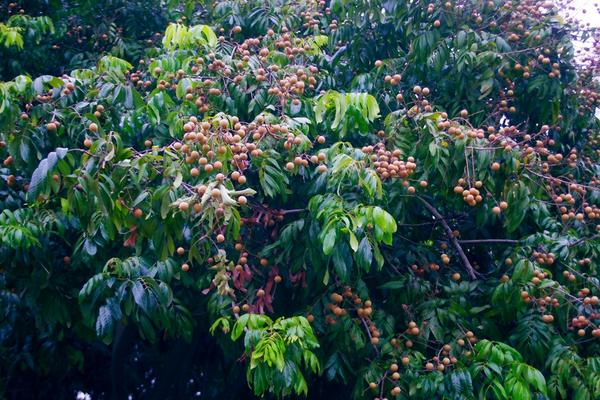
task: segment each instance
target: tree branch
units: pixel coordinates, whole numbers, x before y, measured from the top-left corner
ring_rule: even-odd
[[[519,242],[518,240],[504,239],[476,239],[474,240],[459,240],[457,241],[461,244],[478,244],[491,243],[495,243],[502,244],[500,243],[511,244],[518,244]]]
[[[283,215],[285,215],[295,213],[300,213],[305,211],[308,209],[286,209],[288,210],[283,209],[278,211],[280,212],[279,213]]]
[[[372,344],[372,338],[373,338],[368,326],[364,317],[361,317],[361,321],[366,331],[370,341],[378,357],[380,354],[380,352],[378,347],[374,344]]]
[[[443,226],[449,239],[452,243],[459,255],[466,269],[468,274],[471,279],[476,279],[477,274],[467,257],[455,236],[454,235],[452,230],[448,224],[443,216],[439,213],[435,207],[434,207],[424,199],[422,197],[416,196],[432,214],[435,218],[439,220]]]
[[[573,247],[581,243],[589,240],[593,240],[599,237],[600,237],[600,235],[597,234],[590,237],[585,237],[575,241],[575,242],[568,244],[568,248]]]

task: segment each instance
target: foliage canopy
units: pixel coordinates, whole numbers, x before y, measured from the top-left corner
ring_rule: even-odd
[[[267,397],[441,399],[600,399],[600,206],[598,33],[560,16],[553,2],[533,0],[389,1],[250,0],[246,1],[151,1],[52,2],[42,16],[37,5],[0,2],[10,15],[0,26],[0,141],[0,373],[0,389],[7,398],[72,397],[81,389],[96,398],[223,398]],[[573,41],[591,39],[593,49],[578,56]]]

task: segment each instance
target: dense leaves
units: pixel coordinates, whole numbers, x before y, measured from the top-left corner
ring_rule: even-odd
[[[159,2],[140,11],[143,2],[123,1],[110,12],[103,1],[95,9],[85,2],[53,2],[46,16],[30,16],[15,3],[4,6],[13,15],[0,24],[0,51],[20,55],[0,72],[13,79],[0,83],[0,259],[0,389],[7,398],[74,397],[79,390],[98,398],[268,397],[442,399],[595,399],[600,397],[600,235],[598,35],[560,17],[557,7],[546,1],[303,1]],[[70,63],[59,57],[49,65],[30,66],[51,43],[68,47],[77,31],[77,59]],[[577,55],[573,41],[589,37],[596,38],[589,53]]]

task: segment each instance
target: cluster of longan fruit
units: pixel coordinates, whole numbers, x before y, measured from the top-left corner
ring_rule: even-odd
[[[569,204],[570,205],[574,205],[576,202],[576,197],[572,195],[574,194],[568,193],[563,193],[556,195],[553,197],[553,201],[558,204],[565,203]],[[574,189],[577,193],[578,191],[575,186]]]
[[[143,77],[143,72],[139,70],[138,70],[134,72],[133,72],[128,75],[129,80],[136,86],[140,88],[147,88],[151,86],[153,81],[149,80],[144,80]],[[144,60],[140,60],[140,63],[143,64],[145,63]]]
[[[498,110],[505,113],[508,112],[512,113],[516,112],[516,108],[510,105],[511,100],[514,96],[514,88],[515,86],[513,82],[509,81],[508,82],[509,89],[505,91],[506,90],[500,90],[499,94],[501,99],[499,103]]]
[[[16,181],[16,176],[12,174],[11,174],[6,177],[6,182],[9,187],[11,187],[15,185]],[[13,164],[14,160],[13,156],[9,155],[3,160],[2,165],[5,167],[9,167]],[[4,148],[6,145],[4,141],[0,141],[0,148]]]
[[[267,134],[277,138],[280,133],[288,134],[280,139],[293,143],[301,138],[289,133],[288,127],[275,124],[271,125],[264,124],[264,118],[260,116],[255,121],[244,126],[237,117],[217,120],[218,129],[214,129],[214,124],[207,121],[200,123],[193,116],[183,127],[185,132],[184,137],[185,144],[177,142],[172,145],[177,150],[181,150],[186,156],[186,163],[191,164],[197,163],[207,173],[218,172],[224,168],[222,162],[214,159],[217,153],[223,155],[226,151],[225,144],[229,146],[233,154],[231,163],[235,170],[231,174],[231,178],[241,184],[245,183],[246,179],[242,172],[248,165],[248,154],[257,157],[262,156],[262,150],[258,148],[257,143],[249,142],[244,138],[250,133],[253,139],[258,143]],[[191,176],[198,176],[200,172],[196,167],[191,170]],[[217,152],[213,150],[217,140],[222,141],[222,145],[217,146]],[[192,148],[196,144],[200,145],[199,151]],[[317,161],[322,161],[323,157],[317,156]],[[304,159],[300,158],[300,164],[304,164]],[[224,179],[224,175],[220,178]]]
[[[367,326],[371,337],[371,344],[376,345],[378,344],[381,333],[377,328],[374,322],[369,318],[372,314],[372,303],[369,299],[364,301],[357,295],[352,293],[351,287],[345,287],[342,294],[333,292],[330,297],[331,302],[326,306],[333,315],[328,315],[326,318],[326,322],[332,325],[336,323],[336,319],[344,316],[348,314],[348,307],[351,307],[355,309],[357,317],[363,319]],[[347,308],[343,308],[343,304],[347,302]]]
[[[348,290],[344,290],[343,295],[335,292],[330,295],[331,302],[326,306],[333,315],[326,315],[326,324],[333,325],[337,323],[337,318],[347,315],[347,309],[343,307],[344,297],[352,297],[352,293]]]
[[[319,18],[323,17],[323,14],[321,12],[315,11],[310,12],[306,11],[301,11],[300,15],[303,19],[304,23],[303,21],[302,27],[307,29],[313,27],[318,26],[320,23]],[[332,29],[333,30],[337,29],[337,23],[334,28],[330,25],[331,30]],[[333,25],[333,20],[332,23]]]
[[[582,259],[581,259],[577,261],[577,263],[578,265],[583,267],[592,265],[592,261],[591,258],[587,257]]]
[[[40,94],[36,95],[36,100],[42,103],[46,103],[51,101],[53,97],[53,94],[52,89],[44,94]]]
[[[377,173],[382,179],[395,178],[403,179],[403,186],[407,187],[410,185],[406,178],[413,174],[417,166],[414,157],[410,156],[405,161],[401,159],[402,153],[400,149],[391,150],[386,150],[382,142],[375,146],[364,146],[362,149],[363,153],[367,154],[371,163]]]
[[[420,275],[424,274],[425,270],[425,268],[427,268],[431,271],[437,271],[440,269],[440,265],[434,262],[432,262],[423,267],[421,267],[416,264],[412,264],[410,268],[414,272]]]
[[[483,181],[475,181],[472,186],[465,178],[460,178],[457,183],[457,184],[453,189],[454,193],[462,195],[464,202],[473,207],[480,203],[484,200],[480,190],[483,186]],[[492,209],[494,214],[498,214],[503,210],[504,210],[508,207],[508,203],[504,201],[498,203],[500,204]],[[468,183],[472,187],[467,188],[465,187]]]
[[[304,54],[311,49],[310,45],[307,43],[303,43],[303,40],[299,39],[293,39],[289,33],[287,28],[283,27],[281,30],[282,34],[275,42],[275,47],[283,51],[290,61],[294,60],[296,56]]]
[[[393,396],[397,396],[401,393],[401,389],[396,383],[401,377],[399,370],[399,366],[396,362],[390,363],[389,369],[384,377],[378,383],[374,382],[369,382],[369,388],[372,390],[376,390],[379,386],[379,384],[385,384],[384,378],[389,375],[389,379],[392,383],[392,387],[390,390],[390,394]],[[403,365],[406,366],[411,362],[408,356],[404,356],[401,360]]]
[[[583,297],[583,303],[586,305],[596,305],[600,304],[598,296],[589,296],[590,292],[590,288],[582,288],[578,293],[578,297]]]
[[[435,367],[437,371],[443,372],[446,368],[451,366],[457,363],[458,359],[454,356],[449,356],[451,346],[447,344],[443,346],[443,353],[444,357],[435,356],[431,361],[425,364],[425,369],[428,371],[433,371]]]
[[[584,315],[580,315],[571,319],[571,323],[569,329],[577,330],[576,334],[580,337],[584,337],[587,333],[588,328],[593,337],[600,337],[600,328],[596,325],[591,322],[592,319],[596,320],[600,320],[600,314],[594,313],[588,319]]]
[[[548,272],[536,269],[533,273],[533,277],[531,279],[531,283],[535,285],[539,285],[542,281],[548,277]]]
[[[547,312],[547,307],[560,307],[560,302],[556,297],[548,295],[537,298],[532,298],[528,291],[521,291],[521,298],[527,303],[533,302],[539,307],[542,312],[541,318],[544,323],[553,323],[555,319],[554,315]],[[600,318],[600,313],[591,313],[589,319],[582,315],[572,318],[569,329],[577,329],[577,335],[582,337],[586,335],[588,327],[591,327],[591,334],[595,337],[600,337],[600,329],[590,321]],[[600,303],[598,296],[589,296],[590,292],[589,288],[581,288],[577,294],[582,304],[587,307],[596,306]],[[539,285],[543,279],[547,278],[547,273],[536,270],[532,279],[533,285]],[[575,280],[573,274],[567,271],[563,274],[570,280]],[[574,279],[569,279],[572,275]]]
[[[530,303],[533,301],[535,305],[539,306],[542,311],[546,311],[546,307],[560,307],[560,302],[556,297],[548,295],[536,298],[532,298],[529,292],[525,291],[521,291],[521,297],[525,303]],[[532,283],[537,286],[542,282],[540,281],[547,277],[547,273],[537,270],[536,270],[532,279]]]
[[[570,220],[575,220],[580,222],[584,221],[586,217],[591,220],[593,219],[600,218],[600,208],[594,205],[584,202],[582,205],[582,212],[577,212],[576,213],[574,209],[570,209],[564,206],[559,206],[559,210],[561,214],[561,219],[564,223]],[[573,204],[572,202],[568,204]]]
[[[67,96],[71,94],[75,89],[75,84],[72,82],[71,81],[67,81],[64,86],[64,87],[61,92],[62,95]]]
[[[444,344],[440,352],[440,355],[434,357],[424,365],[427,371],[433,371],[434,369],[441,372],[445,371],[446,368],[455,364],[459,361],[456,356],[452,354],[452,346],[449,344]],[[457,345],[462,349],[468,342],[471,346],[476,343],[478,340],[472,331],[467,331],[464,338],[457,338]],[[468,350],[464,352],[465,357],[470,357],[472,351]]]
[[[551,59],[545,54],[539,54],[537,58],[537,64],[541,69],[548,70],[549,68],[548,77],[551,78],[561,78],[560,66],[557,62],[551,63]]]
[[[567,280],[571,282],[575,282],[577,279],[576,275],[572,272],[568,270],[566,270],[562,272],[563,277],[567,279]]]
[[[407,327],[405,331],[406,334],[415,336],[420,334],[420,329],[415,321],[410,321],[407,325]]]
[[[553,252],[547,253],[537,251],[533,251],[532,255],[535,260],[538,264],[545,265],[553,265],[556,259],[556,255]]]
[[[426,371],[432,371],[436,370],[442,372],[447,368],[457,363],[458,359],[453,353],[451,344],[444,344],[440,350],[437,356],[435,356],[424,365]],[[392,396],[398,396],[401,391],[395,382],[401,378],[400,367],[397,362],[392,362],[382,378],[377,382],[370,382],[368,387],[372,390],[376,390],[380,384],[385,384],[385,378],[389,376],[389,378],[393,384],[391,391]],[[464,338],[457,339],[457,345],[462,349],[468,341],[471,345],[476,344],[478,340],[472,331],[467,331]],[[419,333],[417,325],[414,321],[410,321],[407,328],[407,333],[415,335]],[[403,354],[400,359],[402,366],[407,367],[410,365],[410,358],[407,354]],[[396,348],[400,345],[397,338],[390,339],[390,344]],[[412,348],[414,343],[410,340],[405,341],[406,348]],[[472,351],[465,351],[463,355],[470,357]]]
[[[365,315],[369,312],[364,310],[371,310],[371,305],[362,309],[359,308],[357,311],[362,310],[363,318],[367,325],[367,329],[369,330],[370,336],[370,343],[374,346],[379,345],[381,333],[373,321]],[[364,303],[368,304],[371,302],[368,300]]]
[[[426,98],[431,92],[428,87],[422,87],[418,85],[415,85],[412,90],[412,92],[416,98],[415,104],[408,110],[408,115],[413,116],[421,112],[433,112],[433,107],[430,103]],[[403,101],[402,93],[398,93],[396,96],[396,100],[399,102]],[[447,118],[446,114],[442,112],[442,118]],[[446,117],[443,116],[446,115]]]
[[[268,94],[279,96],[283,100],[303,93],[305,88],[314,89],[317,82],[314,74],[318,72],[318,68],[311,65],[305,69],[301,66],[296,65],[291,68],[295,70],[288,73],[276,64],[267,65],[270,51],[267,47],[261,47],[261,42],[269,39],[276,34],[270,28],[267,35],[261,38],[249,38],[237,46],[234,54],[240,57],[229,63],[217,58],[214,53],[209,53],[206,69],[226,84],[228,80],[232,80],[237,85],[243,80],[244,72],[251,73],[258,82],[269,82]],[[222,94],[222,90],[213,79],[205,77],[196,88],[188,87],[185,96],[186,100],[195,102],[199,112],[204,113],[209,110],[209,103],[207,95],[218,96]],[[282,28],[282,33],[275,41],[275,47],[284,51],[291,61],[295,55],[303,53],[311,47],[307,44],[295,48],[293,42],[301,43],[299,39],[293,39],[286,28]],[[186,72],[181,68],[177,73],[170,73],[166,75],[166,79],[159,80],[157,87],[162,90],[174,87],[175,80],[184,78]],[[190,68],[192,74],[196,75],[204,70],[205,59],[198,57]],[[253,54],[257,54],[260,62],[265,64],[251,71],[248,63]],[[139,76],[141,74],[138,70],[134,78],[136,85],[142,85]],[[155,67],[153,71],[154,75],[160,75],[163,70],[159,67]],[[299,100],[295,97],[292,102],[299,105]],[[148,87],[148,80],[142,84]],[[239,73],[234,72],[234,67]]]

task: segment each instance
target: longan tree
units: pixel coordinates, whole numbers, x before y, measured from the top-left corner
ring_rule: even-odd
[[[376,399],[594,399],[600,398],[600,162],[598,106],[599,32],[558,13],[566,5],[537,0],[381,1],[206,1],[201,12],[169,24],[159,40],[140,39],[141,59],[101,52],[97,63],[61,76],[24,74],[0,85],[0,198],[1,388],[8,398],[34,398],[41,393],[63,399],[83,390],[94,398],[285,397]]]

